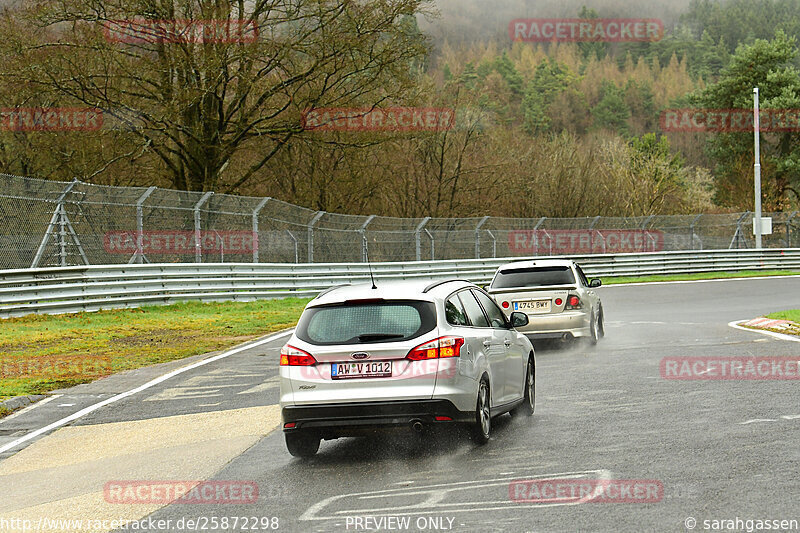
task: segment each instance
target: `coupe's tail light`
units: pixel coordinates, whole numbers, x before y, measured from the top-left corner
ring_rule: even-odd
[[[313,356],[304,351],[287,344],[281,349],[280,356],[280,366],[311,366],[317,363]]]
[[[464,338],[452,336],[441,337],[418,346],[411,350],[406,358],[415,361],[439,358],[460,357],[460,349],[464,342]]]
[[[567,299],[567,303],[564,309],[581,309],[582,305],[580,298],[576,295],[569,295]]]

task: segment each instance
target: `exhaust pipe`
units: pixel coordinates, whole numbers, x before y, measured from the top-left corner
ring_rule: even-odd
[[[412,421],[411,426],[414,431],[418,433],[422,433],[424,428],[423,423],[419,420],[416,420]]]
[[[570,332],[566,332],[562,335],[561,339],[563,342],[567,342],[571,340],[572,340],[573,336]]]

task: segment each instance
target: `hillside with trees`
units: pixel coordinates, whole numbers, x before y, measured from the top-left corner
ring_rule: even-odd
[[[101,184],[150,186],[268,196],[327,212],[397,216],[459,217],[485,215],[517,217],[629,216],[752,209],[752,134],[664,131],[659,118],[664,110],[691,107],[723,109],[752,107],[752,87],[760,86],[764,109],[800,109],[797,36],[800,31],[800,0],[695,0],[664,5],[628,0],[599,1],[589,6],[573,1],[504,2],[502,7],[477,0],[354,2],[348,0],[240,3],[205,0],[124,1],[54,0],[10,3],[3,9],[0,78],[5,114],[20,108],[96,108],[103,111],[103,127],[90,131],[52,131],[10,127],[6,116],[0,134],[0,172],[58,180],[78,179]],[[510,20],[529,17],[566,18],[662,18],[666,32],[661,41],[636,43],[512,43],[507,31]],[[419,131],[318,131],[304,127],[303,117],[312,108],[388,109],[401,106],[452,109],[454,127]],[[257,27],[258,38],[250,41],[174,42],[163,38],[119,43],[108,38],[108,24],[128,20],[198,19],[234,20]],[[765,211],[798,208],[800,153],[797,130],[762,134]]]

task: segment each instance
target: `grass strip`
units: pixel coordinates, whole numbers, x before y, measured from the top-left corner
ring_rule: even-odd
[[[775,312],[765,316],[768,318],[779,320],[789,320],[800,324],[800,308],[795,310],[790,310]]]
[[[59,315],[34,315],[4,320],[0,329],[0,399],[22,395],[42,394],[53,390],[91,381],[113,373],[225,349],[267,334],[294,326],[309,299],[290,298],[247,302],[228,302],[210,303],[190,302],[164,306],[152,306],[130,309]]]
[[[603,285],[608,285],[633,283],[680,281],[706,280],[736,278],[760,277],[781,276],[800,276],[800,272],[795,271],[771,270],[769,271],[750,271],[728,272],[714,272],[687,274],[653,275],[647,276],[613,277],[607,277],[603,278]]]

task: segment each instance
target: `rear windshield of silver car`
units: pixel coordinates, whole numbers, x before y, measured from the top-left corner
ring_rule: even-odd
[[[552,266],[550,267],[532,267],[503,270],[500,271],[492,284],[492,288],[506,288],[550,286],[563,285],[575,285],[575,279],[572,270],[569,266]]]
[[[295,332],[296,336],[302,340],[315,345],[366,344],[403,341],[413,339],[436,328],[436,312],[434,303],[414,300],[363,300],[308,308],[302,315]]]

